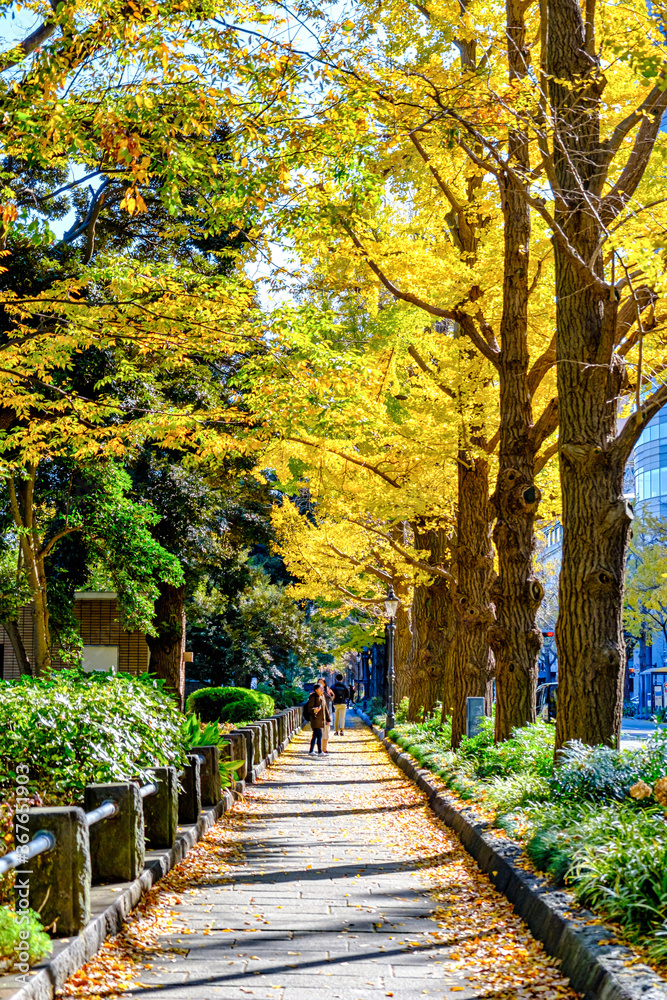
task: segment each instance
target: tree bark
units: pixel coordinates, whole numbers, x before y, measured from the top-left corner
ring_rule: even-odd
[[[405,683],[409,699],[408,721],[420,721],[431,715],[436,703],[442,696],[448,653],[454,637],[454,625],[452,596],[449,581],[438,575],[429,583],[420,583],[415,587],[412,606],[412,624],[411,647],[405,666]],[[450,565],[451,555],[449,534],[446,527],[428,523],[428,519],[422,518],[414,524],[414,546],[421,553],[420,557],[432,565],[446,567]]]
[[[176,587],[166,583],[160,583],[159,596],[155,603],[154,615],[157,632],[156,636],[147,636],[146,641],[150,651],[150,671],[165,682],[166,686],[175,696],[181,709],[184,707],[184,683],[185,679],[184,660],[184,614],[186,586]]]
[[[602,255],[598,250],[602,229],[595,203],[603,185],[599,131],[600,93],[603,84],[592,39],[593,21],[585,25],[578,0],[548,0],[547,61],[551,120],[555,123],[553,162],[560,195],[556,199],[556,220],[573,248],[594,273],[588,275],[562,241],[554,240],[556,273],[558,382],[560,423],[559,457],[563,505],[563,550],[556,635],[559,661],[559,688],[556,747],[576,738],[590,744],[610,743],[621,734],[624,646],[622,626],[623,580],[632,513],[622,494],[625,455],[613,445],[617,427],[617,403],[623,383],[623,365],[613,352],[617,309],[615,293],[607,297],[593,278],[602,276]]]
[[[501,349],[498,359],[500,398],[500,437],[498,477],[492,502],[497,518],[493,534],[498,560],[498,576],[493,589],[496,620],[488,632],[495,659],[496,699],[495,740],[502,741],[509,737],[513,728],[535,721],[535,700],[541,635],[535,619],[543,596],[543,588],[534,575],[533,556],[535,548],[534,517],[541,495],[534,483],[535,443],[532,436],[533,420],[529,386],[528,320],[530,227],[530,210],[524,195],[506,176],[500,183],[504,223],[504,257],[503,308],[500,325]],[[507,0],[506,14],[509,75],[512,81],[526,76],[530,57],[524,18],[525,5],[519,0]],[[530,166],[527,136],[515,128],[508,137],[508,158],[517,172],[526,172]]]
[[[490,712],[493,664],[488,637],[489,627],[494,618],[490,603],[490,590],[493,579],[493,552],[491,543],[488,463],[485,457],[473,457],[462,449],[459,453],[458,475],[457,542],[455,560],[457,586],[453,602],[456,630],[448,688],[450,705],[443,704],[443,715],[452,714],[452,749],[457,748],[466,732],[466,698],[471,697],[485,697]]]
[[[33,672],[35,676],[40,676],[51,667],[51,643],[49,625],[49,613],[47,601],[47,587],[44,563],[45,554],[34,517],[34,491],[37,469],[35,463],[28,466],[26,476],[18,481],[13,475],[8,479],[8,485],[12,515],[18,534],[23,558],[24,570],[34,605],[34,659]]]
[[[7,621],[1,623],[9,639],[22,676],[32,676],[32,667],[29,661],[18,625],[17,621]]]

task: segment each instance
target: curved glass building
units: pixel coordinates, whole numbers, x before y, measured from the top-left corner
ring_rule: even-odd
[[[638,517],[646,512],[662,518],[667,518],[667,411],[663,411],[649,422],[642,433],[634,450],[635,510]]]

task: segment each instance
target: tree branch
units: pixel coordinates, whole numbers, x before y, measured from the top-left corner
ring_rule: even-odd
[[[407,350],[409,354],[417,364],[420,369],[426,374],[430,376],[438,388],[451,399],[455,399],[455,392],[439,380],[436,374],[424,360],[414,346],[410,345]]]
[[[534,468],[534,474],[538,475],[557,452],[558,450],[558,442],[555,442],[547,448],[537,460],[536,460]]]
[[[74,532],[82,530],[80,526],[71,526],[62,529],[53,536],[37,555],[37,559],[42,559],[47,557],[54,547],[56,543],[64,537]]]
[[[558,425],[558,402],[557,398],[552,398],[546,405],[542,413],[530,432],[530,437],[534,452],[537,453],[543,442],[549,438],[553,433]]]
[[[633,195],[644,175],[660,129],[663,115],[667,107],[667,89],[661,91],[650,109],[644,111],[631,153],[618,179],[610,191],[602,200],[600,208],[600,217],[604,225],[607,225],[617,217]]]
[[[546,350],[536,359],[527,376],[527,388],[531,400],[537,389],[548,372],[555,364],[557,359],[556,346],[556,337],[554,336],[550,342]]]
[[[370,465],[362,459],[354,457],[329,447],[325,444],[324,446],[327,451],[346,461],[373,472],[390,485],[395,488],[401,488],[401,484],[380,470],[375,466]],[[295,443],[299,443],[312,448],[320,448],[319,444],[297,437],[289,436],[284,439]]]
[[[667,385],[663,384],[656,389],[644,402],[640,410],[636,410],[627,420],[620,433],[612,444],[612,449],[619,451],[623,462],[627,460],[644,427],[660,410],[667,402]]]
[[[5,72],[19,64],[29,55],[55,34],[58,25],[50,21],[45,21],[40,25],[17,45],[0,56],[0,72]],[[13,53],[18,53],[15,57],[11,58]]]
[[[458,323],[474,345],[486,359],[497,365],[497,353],[476,330],[471,317],[459,311],[459,307],[447,310],[434,306],[409,292],[403,292],[395,285],[390,280],[370,256],[359,239],[346,222],[341,219],[341,224],[355,246],[362,254],[367,264],[384,286],[395,298],[409,303],[436,317],[451,320]]]

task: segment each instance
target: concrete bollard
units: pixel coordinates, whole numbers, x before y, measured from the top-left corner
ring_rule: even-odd
[[[279,732],[279,720],[277,714],[271,717],[271,721],[273,732],[273,750],[276,751],[279,749],[281,742]]]
[[[234,731],[227,734],[225,738],[229,741],[229,745],[221,749],[221,759],[227,761],[242,761],[241,765],[236,772],[236,776],[234,780],[240,781],[245,780],[248,768],[247,763],[247,744],[245,732]]]
[[[216,806],[221,799],[221,786],[219,762],[219,749],[217,745],[191,747],[191,753],[204,757],[205,763],[201,767],[200,775],[201,789],[201,806]]]
[[[197,755],[189,755],[189,763],[184,769],[181,779],[182,790],[178,794],[178,819],[180,825],[197,824],[201,808],[201,792],[200,763]]]
[[[253,734],[253,745],[254,767],[255,767],[263,760],[262,743],[262,732],[261,727],[256,723],[252,723],[247,728],[251,730]]]
[[[89,828],[92,875],[93,882],[134,881],[144,869],[145,849],[143,806],[138,785],[132,782],[92,784],[84,788],[84,805],[87,813],[110,799],[118,805],[116,814],[95,824]]]
[[[177,836],[178,816],[178,784],[176,767],[164,767],[151,769],[152,779],[159,785],[156,795],[143,799],[145,837],[150,849],[167,848],[173,847]]]
[[[52,851],[38,856],[16,870],[15,892],[17,913],[25,908],[26,891],[29,907],[39,913],[46,928],[54,925],[55,936],[68,937],[77,935],[90,921],[91,864],[88,829],[83,809],[74,806],[47,808],[32,808],[15,816],[15,823],[28,829],[28,841],[41,831],[49,832],[55,837],[56,845]]]
[[[248,727],[241,727],[241,728],[233,732],[242,735],[245,742],[246,766],[246,772],[244,776],[244,781],[253,768],[255,763],[253,739],[253,731]]]
[[[273,731],[272,724],[270,719],[264,719],[259,721],[262,726],[264,737],[264,755],[265,759],[268,758],[272,751],[273,747]]]
[[[278,745],[281,747],[285,740],[286,726],[286,710],[285,710],[276,715],[278,730]]]

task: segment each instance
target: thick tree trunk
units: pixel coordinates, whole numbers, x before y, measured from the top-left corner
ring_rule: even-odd
[[[410,697],[410,674],[408,663],[412,642],[412,626],[409,599],[409,588],[398,585],[395,588],[395,592],[400,601],[396,617],[396,628],[394,640],[394,664],[395,674],[394,693],[395,705],[398,706],[404,697]]]
[[[452,748],[457,748],[466,731],[466,698],[471,697],[485,697],[490,709],[490,684],[493,674],[493,660],[489,646],[488,633],[493,617],[490,601],[490,590],[493,578],[493,552],[491,544],[488,469],[488,461],[483,457],[472,457],[462,450],[459,454],[458,471],[457,544],[455,557],[457,588],[453,603],[456,626],[456,635],[452,657],[452,670],[449,688],[450,706],[443,705],[443,714],[452,714]]]
[[[507,740],[513,728],[535,721],[535,697],[541,636],[535,619],[544,591],[533,572],[534,516],[541,496],[534,484],[535,447],[531,401],[528,385],[529,360],[528,341],[529,254],[530,250],[530,211],[523,193],[506,177],[501,187],[504,222],[504,263],[503,308],[500,326],[501,350],[498,360],[500,395],[500,440],[498,477],[492,504],[497,516],[493,536],[498,557],[498,577],[493,589],[496,619],[488,633],[495,658],[496,700],[495,741]],[[510,80],[522,79],[527,72],[530,56],[527,44],[524,17],[525,5],[519,0],[507,0],[507,38]],[[518,129],[509,134],[508,155],[514,168],[524,172],[530,167],[527,137]]]
[[[32,667],[29,661],[18,625],[17,621],[5,621],[2,625],[9,639],[22,676],[31,676],[33,672]]]
[[[436,703],[442,696],[448,651],[453,639],[455,631],[451,590],[449,582],[441,576],[435,576],[430,584],[419,584],[415,587],[412,608],[412,631],[410,652],[405,665],[405,686],[409,699],[408,720],[419,721],[432,714]],[[428,524],[428,520],[422,519],[414,524],[414,544],[422,559],[432,565],[449,568],[451,555],[449,534],[446,528]]]
[[[563,503],[563,551],[556,636],[559,661],[559,687],[556,746],[575,738],[591,744],[609,743],[621,733],[624,645],[622,626],[623,580],[632,511],[623,497],[624,455],[612,446],[617,430],[617,405],[623,381],[623,365],[613,353],[616,319],[616,297],[600,291],[567,249],[555,240],[558,376],[560,424],[559,458]],[[549,0],[547,59],[551,115],[556,124],[553,162],[562,197],[556,200],[556,219],[579,257],[602,275],[601,226],[595,207],[602,185],[600,166],[599,110],[602,81],[595,53],[592,22],[586,26],[578,0]]]
[[[156,602],[154,614],[157,636],[147,636],[146,640],[150,651],[150,672],[165,681],[167,689],[173,692],[182,710],[184,702],[184,628],[185,586],[175,587],[166,583],[161,583],[159,596]]]

